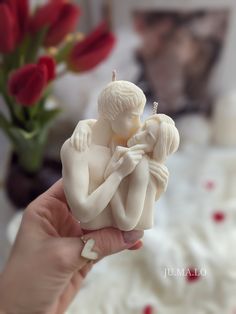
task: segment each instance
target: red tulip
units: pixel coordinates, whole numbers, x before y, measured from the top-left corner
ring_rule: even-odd
[[[41,30],[44,27],[49,26],[56,21],[59,15],[64,2],[64,0],[50,0],[48,3],[38,8],[36,12],[32,18],[30,27],[33,32],[37,32]]]
[[[28,7],[28,0],[1,0],[0,3],[0,52],[6,53],[11,52],[22,39],[26,31],[28,22],[28,16],[29,12]]]
[[[15,2],[15,11],[16,17],[18,21],[18,26],[20,31],[19,38],[20,41],[28,29],[29,19],[29,5],[28,0],[11,0],[9,1]]]
[[[32,20],[31,24],[31,28],[33,32],[38,31],[44,27],[48,26],[49,28],[47,32],[44,44],[47,46],[54,46],[59,44],[64,38],[67,34],[73,31],[76,27],[80,11],[78,6],[72,3],[68,3],[64,0],[52,0],[48,3],[37,10],[35,15]]]
[[[56,21],[50,27],[45,40],[45,45],[48,46],[53,46],[57,45],[64,39],[67,34],[75,30],[77,24],[80,11],[79,10],[78,6],[75,5],[70,3],[65,3],[67,4],[64,4]]]
[[[39,60],[38,64],[28,64],[15,71],[11,76],[8,83],[8,89],[10,94],[21,104],[25,106],[31,106],[35,104],[41,97],[44,89],[47,85],[49,81],[53,78],[53,73],[55,73],[54,66],[54,61],[49,57],[44,57]]]
[[[56,69],[56,65],[55,61],[52,57],[48,56],[41,56],[38,61],[38,64],[41,65],[46,66],[47,70],[47,80],[48,82],[54,79],[56,75],[55,70]]]
[[[16,42],[17,34],[16,29],[17,31],[15,18],[9,6],[4,3],[0,3],[0,52],[6,53],[11,51],[14,49]]]
[[[82,41],[78,43],[73,47],[68,59],[68,67],[73,71],[77,72],[81,72],[86,71],[92,69],[106,58],[107,58],[111,51],[115,43],[115,37],[108,29],[107,25],[104,23],[102,23],[89,35]]]

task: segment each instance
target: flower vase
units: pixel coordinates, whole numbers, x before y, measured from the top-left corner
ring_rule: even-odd
[[[51,158],[45,157],[45,146],[48,136],[48,127],[43,130],[40,130],[31,136],[27,136],[18,130],[17,140],[15,142],[8,167],[5,184],[7,195],[9,199],[16,209],[24,209],[29,203],[46,190],[61,177],[61,165],[60,161],[54,160]]]
[[[30,173],[23,169],[19,162],[19,158],[16,153],[12,153],[8,166],[7,172],[5,180],[5,184],[6,194],[16,210],[25,209],[28,204],[37,197],[48,189],[54,183],[61,178],[61,162],[47,157],[44,158],[40,167],[36,172]]]

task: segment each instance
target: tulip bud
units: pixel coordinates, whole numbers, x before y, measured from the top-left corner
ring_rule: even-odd
[[[73,3],[69,3],[64,0],[52,0],[52,1],[38,9],[32,19],[31,24],[31,29],[34,33],[40,31],[44,27],[48,27],[48,31],[47,31],[44,44],[48,47],[51,46],[55,46],[59,44],[66,36],[66,35],[74,30],[76,26],[80,12],[79,7]]]
[[[56,21],[58,17],[64,1],[62,0],[52,0],[37,9],[31,20],[30,27],[30,28],[33,33],[35,32],[39,32],[42,28],[47,27],[48,27]]]
[[[59,15],[57,19],[51,26],[46,36],[45,43],[46,46],[53,46],[57,45],[65,38],[67,34],[75,30],[77,24],[80,11],[79,10],[78,6],[75,5],[70,3],[65,3],[62,7]]]
[[[89,35],[81,41],[75,44],[70,53],[67,60],[68,68],[72,71],[76,72],[80,72],[87,71],[92,69],[101,62],[108,57],[114,46],[115,42],[115,37],[108,29],[107,25],[104,23],[102,23]]]
[[[55,78],[56,74],[55,72],[56,66],[55,60],[52,57],[48,56],[41,56],[38,61],[38,65],[41,65],[46,67],[47,71],[47,82],[49,82]]]
[[[15,17],[11,9],[8,5],[4,3],[0,3],[0,52],[6,53],[10,52],[15,48],[17,36],[17,27]]]
[[[28,4],[28,0],[22,0],[18,1],[14,0],[1,0],[0,3],[0,52],[7,53],[13,51],[18,43],[22,40],[24,36],[28,26],[28,19],[29,15]]]
[[[14,0],[8,0],[15,3],[15,9],[17,21],[18,21],[19,35],[18,41],[21,41],[25,34],[28,29],[29,23],[29,1],[27,0],[18,0],[12,1]]]
[[[17,102],[25,106],[30,106],[34,105],[38,101],[39,101],[45,88],[50,80],[52,80],[55,76],[55,62],[52,58],[47,56],[44,56],[39,59],[38,64],[28,64],[13,72],[8,82],[8,86],[9,94],[15,98]]]

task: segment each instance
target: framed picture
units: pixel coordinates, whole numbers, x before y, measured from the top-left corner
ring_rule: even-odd
[[[124,0],[116,1],[112,0],[112,15],[114,28],[119,31],[121,29],[132,29],[140,38],[140,44],[137,48],[135,57],[139,64],[141,71],[136,83],[140,84],[147,94],[150,103],[155,100],[159,101],[160,110],[173,116],[187,112],[199,112],[210,113],[213,104],[218,96],[234,89],[236,85],[236,64],[235,60],[236,50],[236,2],[232,0],[167,0]]]

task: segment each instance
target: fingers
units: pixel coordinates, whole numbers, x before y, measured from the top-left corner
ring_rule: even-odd
[[[161,176],[162,177],[167,177],[169,176],[169,172],[168,171],[164,171],[166,170],[161,168],[162,167],[156,168],[158,167],[152,167],[152,166],[148,169],[150,169],[151,173],[157,174]]]
[[[128,153],[131,155],[143,155],[144,153],[144,151],[140,149],[139,150],[131,151]]]
[[[87,240],[91,238],[94,239],[95,242],[93,250],[95,252],[98,254],[98,259],[102,258],[105,256],[110,255],[129,248],[135,244],[139,239],[143,237],[143,231],[139,231],[135,230],[128,232],[123,232],[117,229],[113,228],[104,228],[106,229],[99,230],[85,235],[83,239]]]
[[[75,131],[70,138],[70,144],[73,146],[71,147],[75,147]]]
[[[131,146],[129,149],[129,151],[135,151],[140,150],[145,151],[145,149],[147,145],[145,144],[136,144],[138,145]]]
[[[134,151],[130,151],[125,154],[125,156],[126,156],[132,159],[141,158],[142,158],[143,154],[144,156],[144,151],[142,150],[138,150]]]
[[[79,151],[81,152],[86,150],[88,148],[87,141],[87,135],[84,131],[80,130],[78,135],[77,138],[78,143],[79,147]]]
[[[129,250],[137,250],[143,247],[143,242],[140,240],[136,242],[133,246],[128,249]]]
[[[32,202],[24,212],[23,221],[25,221],[32,226],[35,224],[42,230],[44,230],[44,233],[52,236],[55,234],[59,235],[63,237],[74,237],[82,235],[81,227],[78,221],[74,218],[69,210],[68,206],[64,192],[62,178],[49,189]],[[30,220],[30,223],[27,222]]]
[[[112,157],[113,160],[116,161],[122,157],[129,149],[127,147],[117,146],[115,151]]]
[[[66,312],[67,309],[78,292],[82,285],[83,280],[91,269],[93,265],[93,262],[88,262],[87,264],[78,271],[78,270],[75,271],[70,281],[64,290],[60,297],[60,299],[57,310],[50,312],[53,313],[62,313]]]
[[[96,260],[99,260],[106,256],[119,252],[123,250],[128,249],[135,245],[139,239],[143,237],[143,231],[134,230],[127,232],[123,232],[117,229],[113,228],[104,228],[104,229],[93,231],[84,235],[83,239],[87,241],[87,243],[92,240],[92,245],[89,249],[89,251],[92,255],[90,256],[96,255]],[[64,262],[68,261],[68,267],[71,267],[71,271],[82,267],[90,260],[80,255],[83,251],[86,244],[79,238],[63,238],[63,250]]]
[[[91,146],[92,138],[92,134],[91,129],[87,134],[87,147],[90,147]]]
[[[169,176],[169,172],[166,166],[164,165],[156,164],[158,163],[154,162],[149,161],[149,167],[151,174],[155,176],[155,177],[159,177],[163,180],[167,181]]]
[[[42,198],[46,196],[48,199],[48,197],[56,199],[61,201],[65,203],[66,203],[66,199],[63,186],[63,180],[61,179],[55,183],[45,192],[37,198],[34,202],[37,200],[41,200]]]
[[[122,146],[117,146],[115,152],[120,153],[124,153],[128,151],[129,149],[129,148]]]
[[[74,131],[74,132],[71,137],[70,140],[70,142],[73,148],[74,148],[78,151],[80,151],[81,147],[80,149],[80,139],[78,133],[78,131]]]
[[[130,159],[134,162],[136,163],[140,162],[143,156],[144,152],[145,151],[139,150],[135,151],[129,151],[126,155],[125,157],[128,159]]]
[[[71,144],[74,148],[80,152],[87,150],[91,143],[91,130],[87,129],[86,130],[82,127],[75,130],[70,139]]]

